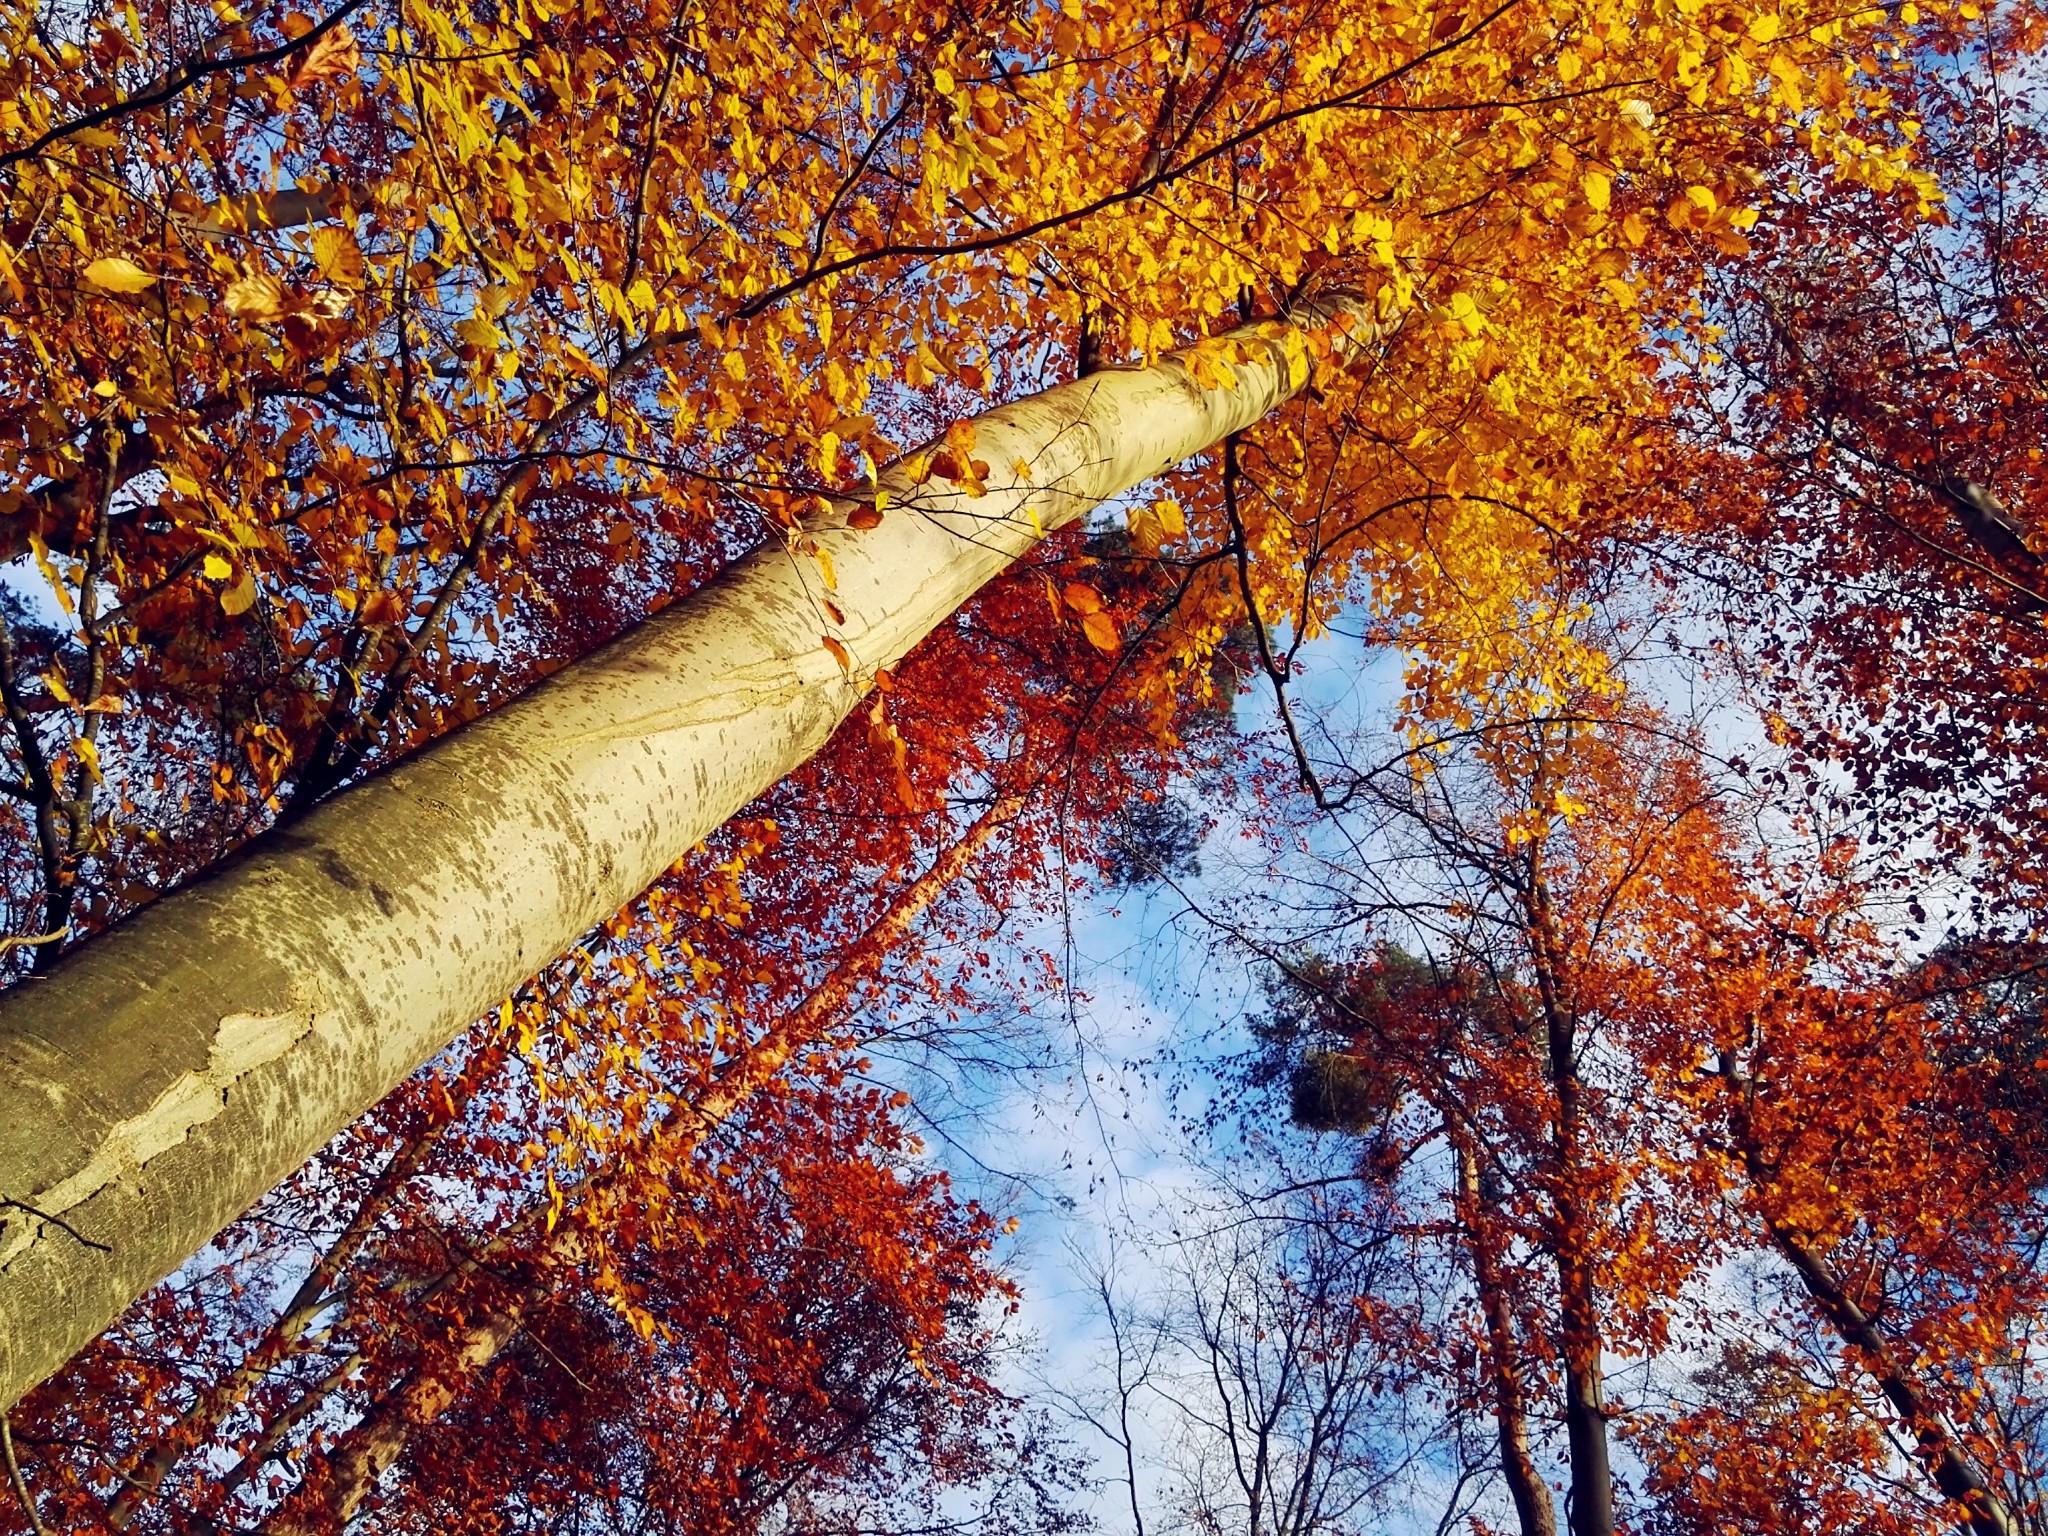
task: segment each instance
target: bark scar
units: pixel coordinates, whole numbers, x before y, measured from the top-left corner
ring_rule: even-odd
[[[317,989],[303,977],[292,985],[288,1007],[276,1013],[235,1013],[219,1018],[203,1069],[182,1071],[142,1113],[116,1123],[105,1134],[87,1162],[75,1172],[24,1200],[6,1200],[5,1205],[33,1214],[0,1241],[0,1271],[45,1236],[50,1225],[87,1241],[58,1218],[114,1183],[139,1173],[154,1158],[185,1141],[191,1131],[215,1118],[226,1109],[230,1090],[244,1075],[283,1056],[320,1023],[323,1010]]]

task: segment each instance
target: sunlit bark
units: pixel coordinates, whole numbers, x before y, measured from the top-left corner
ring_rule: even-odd
[[[503,709],[273,834],[208,878],[149,907],[0,1004],[0,1096],[15,1108],[1,1127],[0,1404],[11,1402],[516,984],[642,890],[681,854],[822,746],[873,679],[1048,532],[1263,417],[1306,382],[1307,360],[1271,326],[1243,331],[1234,388],[1203,388],[1177,355],[1143,368],[1105,371],[984,414],[973,422],[984,486],[914,480],[903,464],[881,476],[890,499],[878,527],[848,527],[851,501],[820,515],[799,539],[763,547],[672,608]]]
[[[401,1457],[416,1432],[445,1413],[526,1325],[534,1308],[549,1297],[550,1288],[538,1278],[487,1309],[468,1326],[441,1357],[415,1371],[376,1404],[309,1467],[300,1492],[262,1528],[272,1536],[312,1536],[342,1528],[385,1471]],[[733,1116],[800,1051],[818,1042],[841,1017],[856,988],[873,974],[1019,806],[1015,800],[1002,800],[986,812],[917,879],[902,890],[825,980],[731,1062],[714,1087],[702,1096],[676,1105],[657,1134],[666,1159],[685,1160],[702,1140]],[[561,1221],[538,1244],[542,1276],[583,1257],[582,1229],[573,1221]],[[597,1193],[587,1185],[570,1198]]]

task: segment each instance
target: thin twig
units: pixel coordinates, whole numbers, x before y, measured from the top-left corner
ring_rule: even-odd
[[[113,1251],[111,1246],[88,1238],[60,1217],[44,1211],[28,1203],[11,1198],[0,1197],[0,1207],[17,1209],[35,1218],[57,1227],[85,1246],[100,1252],[109,1253]]]
[[[40,1520],[38,1510],[21,1471],[14,1448],[9,1415],[0,1411],[0,1453],[4,1453],[4,1459],[11,1483],[28,1521],[33,1536],[47,1536],[47,1530]]]
[[[1230,527],[1241,596],[1250,623],[1260,664],[1272,687],[1277,709],[1290,742],[1302,785],[1308,790],[1319,810],[1330,812],[1343,809],[1354,797],[1359,786],[1355,781],[1343,794],[1332,799],[1315,769],[1299,730],[1287,689],[1289,664],[1275,656],[1250,575],[1248,538],[1238,508],[1237,488],[1239,479],[1238,434],[1232,433],[1225,439],[1224,484],[1226,514]]]
[[[0,938],[0,956],[5,954],[18,947],[34,947],[60,941],[70,934],[70,925],[66,924],[49,932],[34,936],[16,936]]]

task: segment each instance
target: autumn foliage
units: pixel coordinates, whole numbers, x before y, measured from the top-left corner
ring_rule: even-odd
[[[1443,1286],[1429,1326],[1363,1305],[1338,1331],[1447,1423],[1480,1423],[1520,1534],[2041,1530],[2042,941],[2042,325],[2048,282],[2034,8],[1627,0],[1466,7],[1395,0],[712,7],[663,0],[345,1],[322,11],[162,1],[0,13],[0,858],[9,965],[23,978],[246,845],[603,644],[765,542],[813,577],[819,642],[850,674],[831,564],[806,522],[837,504],[857,532],[912,513],[875,494],[886,463],[982,494],[970,414],[1058,381],[1184,349],[1190,389],[1233,387],[1232,326],[1264,323],[1299,392],[1272,417],[1036,552],[937,629],[826,748],[374,1110],[13,1412],[0,1530],[673,1530],[1064,1529],[1075,1519],[1071,1454],[1003,1384],[1003,1222],[951,1191],[876,1050],[962,1054],[1059,989],[1061,959],[1012,931],[1091,883],[1161,879],[1161,808],[1194,777],[1234,776],[1282,864],[1357,819],[1313,944],[1257,903],[1223,928],[1274,987],[1250,1084],[1337,1145]],[[1296,697],[1299,672],[1349,633],[1401,663],[1378,759],[1318,728]],[[1741,721],[1671,706],[1673,672],[1739,698]],[[1676,1393],[1619,1400],[1615,1361],[1655,1368]],[[1240,691],[1273,713],[1271,738],[1231,736]]]

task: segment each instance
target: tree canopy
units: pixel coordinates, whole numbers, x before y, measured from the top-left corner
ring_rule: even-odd
[[[1404,1467],[1456,1467],[1444,1531],[2043,1530],[2038,1410],[2042,840],[2044,158],[2037,7],[1756,0],[1185,0],[707,6],[687,0],[25,2],[0,8],[0,609],[0,1043],[14,1168],[0,1168],[7,1530],[1066,1531],[1093,1474],[1054,1426],[1058,1402],[1123,1450],[1131,1523],[1146,1523],[1133,1403],[1182,1415],[1172,1517],[1194,1529],[1308,1536],[1374,1528]],[[1074,904],[1155,892],[1266,991],[1247,1035],[1200,1058],[1238,1179],[1287,1186],[1275,1218],[1205,1235],[1138,1320],[1103,1280],[1119,1410],[1015,1395],[1004,1217],[951,1188],[942,1107],[904,1084],[1022,1072],[1071,1011]],[[485,877],[441,933],[432,885],[481,849],[548,914],[533,924]],[[266,891],[288,943],[346,949],[348,910],[382,914],[329,973],[264,950]],[[1384,659],[1399,675],[1355,721],[1307,687]],[[1230,886],[1205,853],[1212,835],[1259,850],[1261,877]],[[354,1122],[233,1223],[262,1182]]]

